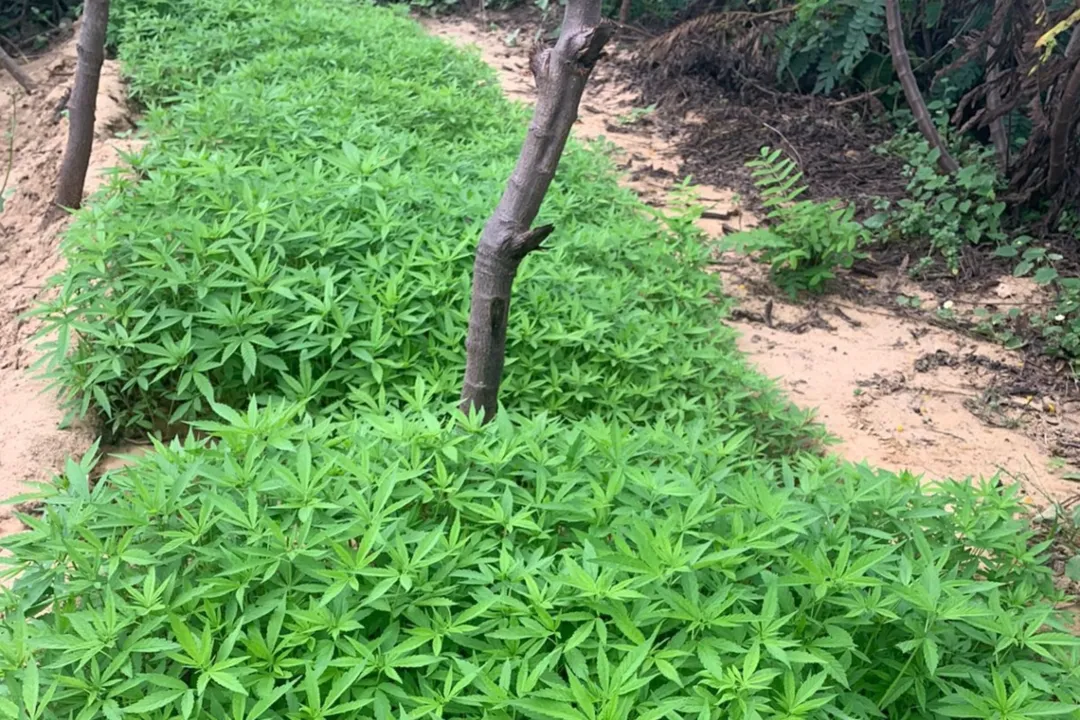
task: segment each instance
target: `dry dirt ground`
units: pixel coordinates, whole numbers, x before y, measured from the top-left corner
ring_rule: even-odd
[[[727,290],[741,301],[736,324],[742,332],[741,346],[763,372],[775,377],[800,405],[818,408],[820,420],[843,442],[836,450],[846,457],[893,468],[907,468],[932,477],[1005,474],[1020,482],[1035,504],[1070,499],[1080,488],[1064,478],[1074,470],[1063,459],[1080,441],[1076,417],[1080,406],[1052,398],[1007,395],[988,403],[986,390],[1006,378],[1022,379],[1022,359],[997,347],[887,312],[828,297],[811,306],[788,304],[772,296],[761,268],[745,258],[717,252],[716,267]],[[22,317],[44,290],[46,279],[61,267],[57,245],[66,220],[43,226],[66,136],[67,122],[58,108],[73,79],[76,47],[70,41],[33,60],[26,68],[39,87],[35,96],[25,96],[7,76],[0,76],[1,173],[13,193],[0,216],[0,499],[18,495],[29,483],[49,480],[70,455],[82,455],[94,440],[93,430],[83,424],[61,429],[62,414],[41,381],[27,373],[35,357],[31,339],[36,327]],[[635,93],[601,67],[587,92],[576,134],[588,140],[602,136],[614,144],[628,184],[653,206],[663,206],[683,164],[673,138],[662,138],[634,106]],[[424,22],[431,32],[455,42],[478,47],[482,58],[496,69],[508,96],[527,103],[533,99],[533,86],[527,68],[527,37],[515,44],[506,28],[496,29],[458,18]],[[106,61],[98,107],[97,136],[87,190],[100,186],[104,171],[121,163],[121,153],[133,149],[132,119],[115,62]],[[729,189],[699,186],[696,193],[710,215],[700,225],[710,239],[755,221]],[[997,290],[998,300],[1022,302],[1029,289],[1004,283]],[[876,280],[885,290],[919,294],[898,276]],[[0,507],[0,534],[19,529],[8,508]],[[981,298],[958,299],[977,305]]]
[[[43,291],[47,279],[61,267],[58,249],[59,236],[67,225],[67,218],[43,225],[54,191],[55,179],[68,133],[66,115],[60,110],[73,82],[76,59],[75,41],[70,39],[30,62],[25,68],[38,87],[34,95],[28,97],[7,74],[0,74],[0,177],[7,177],[3,185],[12,192],[0,214],[0,500],[22,493],[27,483],[46,481],[62,468],[69,455],[81,456],[94,441],[92,428],[79,424],[61,430],[63,415],[45,384],[27,370],[36,358],[32,339],[36,325],[22,317]],[[97,107],[96,137],[86,191],[92,192],[103,183],[105,170],[121,165],[121,152],[133,149],[135,141],[127,135],[133,126],[117,64],[113,61],[105,61]],[[19,525],[7,507],[0,507],[0,534],[18,529]]]
[[[715,267],[727,292],[740,300],[734,323],[741,332],[740,346],[763,373],[776,378],[797,404],[817,409],[819,418],[842,442],[835,450],[848,459],[898,469],[909,469],[930,478],[988,476],[998,473],[1019,482],[1034,504],[1065,501],[1080,491],[1080,485],[1066,478],[1077,470],[1068,460],[1080,446],[1080,403],[1016,392],[1024,383],[1023,358],[998,346],[881,308],[858,306],[849,300],[826,296],[811,305],[786,303],[769,289],[764,269],[744,257],[718,251]],[[638,93],[601,62],[587,87],[575,133],[582,140],[603,137],[613,145],[628,184],[653,206],[663,205],[684,164],[677,151],[679,138],[664,137],[635,104]],[[531,28],[514,26],[512,18],[492,15],[487,26],[473,19],[447,18],[421,20],[430,33],[475,49],[495,69],[507,96],[528,104],[534,100],[534,86],[527,66]],[[710,239],[756,223],[754,216],[740,208],[738,196],[730,189],[697,185],[697,193],[708,214],[698,223]],[[988,298],[958,297],[955,303],[969,308],[991,303],[997,306],[1030,301],[1034,290],[1009,277],[1001,281]],[[868,291],[924,296],[899,270],[894,276],[862,281]],[[630,49],[615,46],[609,52],[613,60]]]

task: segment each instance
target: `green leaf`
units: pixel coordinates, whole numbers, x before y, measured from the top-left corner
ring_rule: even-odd
[[[131,652],[158,653],[163,653],[175,651],[181,647],[177,643],[160,638],[144,638],[130,645]]]
[[[926,664],[927,670],[930,676],[935,676],[938,667],[939,655],[937,645],[931,638],[928,637],[923,640],[922,644],[923,656]]]
[[[1051,283],[1058,278],[1058,273],[1056,269],[1048,266],[1038,268],[1035,273],[1033,279],[1037,284],[1044,285]]]
[[[511,705],[521,711],[526,715],[541,720],[588,720],[588,718],[569,704],[545,699],[537,698],[535,699],[520,699],[512,701]]]
[[[242,695],[247,696],[248,692],[236,676],[226,671],[216,671],[212,670],[207,673],[213,681],[225,688]]]
[[[151,693],[147,695],[140,700],[123,708],[124,714],[138,714],[150,712],[174,703],[177,700],[187,691],[184,690],[165,690],[157,692]]]
[[[39,677],[38,666],[35,658],[30,655],[23,673],[22,682],[22,694],[23,706],[28,714],[33,717],[38,715],[39,684]]]
[[[251,342],[245,341],[240,344],[240,349],[246,371],[249,376],[254,376],[257,368],[257,357],[255,349]]]

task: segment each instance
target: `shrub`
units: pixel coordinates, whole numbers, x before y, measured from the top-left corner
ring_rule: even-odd
[[[909,196],[900,200],[887,216],[892,233],[900,239],[929,241],[931,251],[940,254],[953,274],[958,272],[960,253],[966,245],[988,242],[1001,244],[1006,238],[1000,222],[1006,203],[997,200],[998,176],[993,164],[992,150],[979,147],[968,148],[957,156],[962,169],[952,175],[942,175],[936,167],[938,151],[930,148],[925,139],[911,132],[899,134],[882,147],[882,152],[892,152],[905,158],[908,164],[905,171],[910,179],[907,188]]]
[[[762,199],[762,206],[769,211],[766,216],[767,226],[736,233],[726,240],[727,245],[741,251],[760,251],[763,260],[770,264],[774,281],[791,294],[804,290],[823,290],[826,282],[834,277],[836,267],[850,268],[856,259],[865,256],[857,250],[869,240],[868,232],[854,219],[854,206],[796,199],[808,189],[799,183],[803,177],[792,160],[782,156],[782,151],[762,147],[760,158],[747,163]]]
[[[56,280],[57,296],[43,307],[52,373],[75,412],[100,411],[116,429],[157,428],[206,416],[211,401],[243,408],[251,395],[305,401],[313,413],[448,401],[457,395],[462,374],[473,246],[513,164],[526,124],[524,114],[503,100],[491,72],[480,61],[434,40],[395,11],[322,0],[307,3],[185,0],[168,4],[121,4],[118,15],[120,56],[132,75],[132,92],[150,107],[144,122],[150,144],[132,160],[138,179],[119,177],[76,221],[62,247],[68,266]],[[609,160],[574,145],[567,152],[540,219],[558,226],[550,252],[528,259],[515,286],[504,401],[517,410],[583,417],[595,412],[617,419],[706,417],[715,428],[775,428],[759,436],[780,447],[804,436],[803,420],[737,358],[732,332],[724,326],[719,283],[702,270],[707,255],[688,223],[658,224],[635,197],[618,187]]]
[[[1076,640],[1056,629],[1048,571],[1041,565],[1014,491],[954,482],[923,489],[916,480],[806,456],[780,467],[751,460],[746,432],[718,437],[702,424],[631,429],[595,419],[567,425],[541,417],[525,421],[505,413],[485,429],[463,431],[425,414],[368,417],[343,424],[290,421],[291,408],[241,414],[230,411],[211,442],[178,441],[88,488],[88,460],[43,490],[43,513],[25,534],[4,539],[18,576],[0,622],[0,713],[12,718],[125,717],[143,718],[472,717],[590,720],[601,718],[811,718],[944,717],[1015,718],[1067,713],[1080,692]]]
[[[776,35],[779,48],[776,79],[785,84],[791,79],[798,88],[807,78],[813,81],[812,92],[828,94],[837,89],[858,85],[877,85],[891,80],[891,67],[885,34],[884,3],[873,0],[848,0],[842,3],[831,0],[808,0],[798,5],[791,22]]]

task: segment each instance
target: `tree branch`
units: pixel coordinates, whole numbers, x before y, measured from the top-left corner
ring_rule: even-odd
[[[69,104],[69,127],[68,140],[59,176],[55,203],[59,208],[80,208],[93,144],[97,97],[99,89],[101,69],[104,61],[104,50],[109,11],[109,0],[86,0],[77,47],[78,61],[74,85]]]
[[[918,86],[904,41],[901,17],[897,0],[886,0],[886,17],[890,51],[894,68],[897,74],[920,131],[932,147],[939,151],[938,164],[943,172],[951,174],[958,170],[959,166],[949,153],[947,147],[934,124]]]
[[[1071,145],[1070,140],[1075,119],[1077,106],[1080,102],[1080,57],[1075,63],[1067,79],[1050,132],[1050,156],[1047,180],[1047,193],[1054,191],[1065,177],[1066,163]]]
[[[601,0],[568,0],[559,39],[554,47],[535,51],[529,61],[538,92],[533,118],[517,162],[497,207],[484,227],[477,249],[474,268],[468,335],[466,343],[467,359],[460,408],[465,412],[475,409],[481,410],[486,422],[496,413],[505,357],[505,348],[511,289],[519,265],[529,253],[537,250],[555,228],[550,225],[530,229],[553,178],[578,111],[578,107],[589,76],[614,29],[601,19]]]
[[[997,85],[1001,72],[998,63],[1000,59],[995,57],[1004,35],[1004,24],[999,22],[999,26],[991,38],[986,50],[986,59],[988,64],[986,105],[988,113],[993,115],[998,112],[1002,104],[1000,91]],[[989,122],[989,129],[999,169],[1003,177],[1007,173],[1009,161],[1009,142],[1003,115],[998,115]],[[1007,0],[997,0],[994,12],[994,16],[1007,12]]]
[[[7,52],[0,48],[0,66],[7,71],[28,94],[33,94],[35,89],[35,85],[29,76],[20,66]]]

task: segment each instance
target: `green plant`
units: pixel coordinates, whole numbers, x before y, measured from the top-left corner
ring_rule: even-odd
[[[931,252],[940,254],[952,272],[958,272],[960,253],[965,245],[989,242],[1000,243],[1006,239],[1000,221],[1006,205],[996,198],[998,177],[993,165],[992,151],[984,148],[971,148],[956,155],[961,168],[955,175],[941,174],[936,167],[938,153],[920,136],[908,130],[898,134],[882,147],[882,151],[895,153],[907,161],[905,172],[910,179],[907,187],[908,197],[899,200],[887,215],[888,226],[895,237],[902,240],[925,240],[929,242]],[[888,209],[887,203],[881,209]]]
[[[1032,245],[1033,237],[1019,236],[1010,244],[997,248],[995,254],[1002,257],[1019,259],[1013,273],[1017,278],[1031,274],[1036,283],[1043,286],[1052,286],[1056,292],[1056,298],[1050,310],[1044,313],[1028,313],[1027,317],[1033,327],[1040,333],[1049,353],[1072,360],[1080,359],[1080,278],[1061,277],[1057,265],[1064,257],[1046,248]]]
[[[781,150],[763,147],[759,158],[747,163],[767,214],[767,226],[738,233],[724,239],[727,245],[741,251],[760,251],[764,261],[770,263],[774,280],[791,294],[801,290],[821,290],[838,267],[850,268],[856,259],[865,256],[858,249],[870,239],[868,233],[860,223],[854,220],[854,206],[797,199],[808,188],[799,184],[803,176],[792,159],[784,157]]]
[[[241,414],[225,410],[225,424],[204,426],[212,441],[179,440],[89,487],[89,459],[71,465],[60,484],[42,487],[42,516],[26,518],[30,532],[3,540],[15,578],[0,621],[0,716],[37,718],[102,717],[217,719],[492,717],[516,719],[973,717],[1015,719],[1069,714],[1080,692],[1078,640],[1061,630],[1051,603],[1057,596],[1012,487],[1000,493],[992,483],[947,482],[937,486],[806,455],[778,466],[755,460],[747,432],[718,435],[701,423],[632,429],[594,419],[571,424],[501,415],[486,429],[465,429],[425,413],[366,417],[343,424],[292,420],[302,408],[280,406]]]
[[[1047,342],[1049,352],[1072,361],[1074,373],[1080,371],[1077,361],[1080,357],[1080,278],[1062,278],[1057,281],[1058,292],[1054,306],[1046,313],[1033,318],[1033,325],[1041,330],[1042,337]]]
[[[621,126],[633,125],[638,123],[656,112],[656,105],[652,104],[645,107],[634,107],[627,113],[616,118],[616,122]]]
[[[138,179],[117,175],[91,208],[79,215],[62,246],[67,265],[55,282],[56,295],[39,309],[45,335],[57,334],[45,360],[74,413],[98,412],[119,430],[162,428],[207,416],[212,401],[236,407],[278,396],[305,403],[313,414],[351,414],[360,408],[419,406],[451,400],[460,392],[471,265],[476,238],[513,164],[525,126],[524,114],[504,101],[490,71],[477,59],[428,36],[397,11],[340,5],[337,1],[182,0],[161,8],[131,1],[116,8],[120,57],[131,73],[131,92],[149,107],[145,123],[148,145],[131,160]],[[641,202],[617,185],[611,162],[571,144],[539,219],[558,226],[548,252],[529,258],[519,275],[512,304],[504,401],[520,412],[548,411],[572,418],[596,413],[625,420],[706,418],[717,428],[785,427],[792,445],[805,435],[804,421],[737,357],[716,279],[702,270],[708,253],[690,224],[674,219],[666,226],[645,216]],[[740,387],[740,392],[718,397],[716,387]],[[770,444],[785,433],[761,433]]]
[[[1031,245],[1033,239],[1028,236],[1019,236],[1010,243],[995,249],[995,256],[1007,258],[1018,258],[1018,262],[1012,274],[1017,277],[1023,277],[1034,271],[1033,280],[1040,285],[1048,285],[1060,278],[1055,264],[1063,259],[1062,255],[1050,251],[1045,248]]]
[[[789,76],[798,82],[808,76],[813,82],[813,92],[828,94],[838,88],[862,83],[882,73],[883,68],[889,67],[888,51],[881,47],[885,33],[884,4],[881,0],[811,0],[799,3],[792,22],[781,31],[777,39],[780,47],[777,65],[778,78],[785,81]]]

